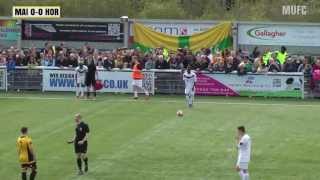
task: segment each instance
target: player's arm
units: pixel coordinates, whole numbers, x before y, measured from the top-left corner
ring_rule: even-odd
[[[193,79],[194,77],[193,89],[194,91],[196,87],[197,77],[195,73],[194,72],[194,76]]]
[[[96,81],[98,78],[98,69],[96,67],[95,76]]]
[[[67,141],[68,144],[74,143],[75,139],[75,135],[71,140]]]
[[[75,76],[76,83],[78,83],[78,75],[77,70]]]
[[[88,140],[89,133],[87,132],[85,136],[82,140],[77,143],[82,144],[84,143],[84,142]]]
[[[19,140],[17,142],[17,151],[19,157],[21,149],[21,148]]]
[[[36,161],[36,157],[32,143],[31,139],[28,143],[28,148],[31,155],[33,156],[34,160],[35,161]]]

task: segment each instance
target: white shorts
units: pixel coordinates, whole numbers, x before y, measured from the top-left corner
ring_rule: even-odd
[[[185,95],[194,95],[195,94],[195,90],[194,92],[193,88],[187,88],[189,89],[185,89]]]
[[[248,164],[250,163],[246,162],[240,162],[238,165],[241,170],[248,170]]]
[[[142,88],[143,86],[143,84],[142,79],[133,79],[132,85],[135,86]]]
[[[77,81],[77,86],[79,83],[80,86],[85,85],[85,79],[83,78],[79,79],[77,79],[76,83]]]

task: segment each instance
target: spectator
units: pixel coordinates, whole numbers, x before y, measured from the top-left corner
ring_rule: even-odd
[[[195,68],[199,71],[203,71],[208,69],[210,59],[209,61],[209,57],[208,59],[207,55],[201,55],[199,59],[197,59],[196,64],[197,68]]]
[[[282,46],[280,51],[276,51],[275,54],[276,52],[276,59],[280,64],[282,66],[284,65],[287,58],[287,50],[285,46]]]
[[[68,67],[69,65],[68,59],[67,58],[63,53],[63,51],[60,51],[58,54],[56,62],[56,66],[61,67]]]
[[[124,68],[123,67],[124,56],[120,55],[117,55],[117,59],[116,57],[114,64],[115,62],[115,67],[120,69]]]
[[[260,56],[261,54],[261,53],[258,48],[257,46],[256,46],[253,51],[251,55],[250,54],[250,58],[254,60]]]
[[[45,54],[41,62],[42,67],[43,66],[51,66],[51,67],[55,66],[55,60],[51,54],[49,52],[46,56]]]
[[[216,60],[218,60],[215,67],[215,71],[220,72],[224,72],[225,70],[225,62],[223,57],[220,57]]]
[[[268,68],[268,71],[271,72],[280,72],[281,70],[280,65],[272,58],[270,58],[269,63],[270,64]]]
[[[289,58],[287,59],[284,65],[284,70],[282,71],[287,72],[297,72],[297,66],[295,62],[296,58],[295,56],[291,58]]]
[[[270,48],[266,48],[263,54],[263,57],[262,55],[264,65],[268,65],[269,63],[269,61],[272,56],[272,51],[271,53]]]
[[[297,71],[300,72],[302,72],[306,74],[310,74],[311,72],[312,66],[308,63],[308,59],[303,56],[300,56],[299,58],[301,61],[302,62],[299,66]]]
[[[34,56],[31,56],[29,61],[28,62],[27,66],[30,68],[35,68],[33,67],[39,66],[39,64],[37,60]]]
[[[156,66],[154,58],[153,58],[149,56],[148,56],[146,61],[145,64],[145,69],[150,70],[151,69],[155,69],[155,65]]]
[[[253,66],[251,61],[249,61],[249,56],[248,55],[244,55],[243,57],[244,69],[246,72],[252,72],[253,70]]]
[[[115,69],[115,64],[113,60],[109,57],[104,57],[103,60],[103,66],[106,70],[111,71],[114,67]]]
[[[224,69],[225,71],[225,73],[229,73],[233,71],[233,70],[237,70],[232,68],[234,68],[234,63],[233,62],[234,58],[230,55],[227,57],[226,57]]]
[[[315,86],[319,87],[320,75],[320,57],[318,57],[315,63],[312,67],[312,74],[311,74],[312,76],[310,84],[311,89],[313,90],[317,87]]]
[[[2,51],[1,55],[0,53],[0,66],[5,66],[7,62],[6,60],[7,58],[6,59],[7,56],[5,51]]]
[[[169,69],[169,65],[167,61],[164,60],[163,55],[158,55],[158,58],[155,65],[156,67],[156,69]]]
[[[76,68],[78,65],[78,58],[76,54],[72,53],[71,53],[69,57],[67,57],[67,59],[69,67],[71,67]]]
[[[239,74],[237,75],[244,75],[248,73],[245,71],[245,63],[243,62],[241,62],[238,67],[237,73]]]
[[[268,66],[266,66],[263,62],[262,58],[261,57],[257,57],[259,58],[256,58],[255,63],[256,68],[257,66],[256,71],[258,73],[264,73],[268,72],[269,69]]]
[[[8,72],[9,71],[14,70],[16,66],[16,62],[14,58],[12,53],[10,53],[8,58],[7,59],[6,64]]]
[[[232,51],[231,50],[231,55],[234,59],[233,60],[233,68],[231,69],[236,70],[237,70],[240,63],[241,57],[240,56],[240,52]]]
[[[181,61],[179,61],[180,56],[174,56],[176,55],[172,52],[171,52],[168,57],[168,62],[171,70],[172,69],[181,69]]]
[[[282,71],[289,72],[300,72],[311,71],[310,65],[304,57],[292,57],[284,63],[283,67],[280,66],[281,57],[280,53],[286,54],[286,48],[282,47],[280,52],[273,54],[267,47],[262,57],[257,46],[249,56],[249,52],[240,50],[236,51],[232,50],[215,51],[211,52],[209,48],[204,48],[194,54],[191,50],[179,48],[176,52],[168,50],[162,47],[154,49],[145,54],[140,49],[116,49],[112,51],[100,51],[91,47],[86,43],[80,50],[72,49],[68,49],[63,42],[55,48],[46,41],[45,48],[40,52],[33,46],[29,49],[25,49],[21,52],[14,47],[1,51],[0,58],[0,65],[16,64],[14,66],[34,66],[38,64],[45,66],[72,67],[77,67],[79,57],[85,59],[85,62],[92,60],[98,66],[110,70],[113,68],[130,68],[135,55],[139,60],[141,65],[146,69],[182,69],[190,65],[194,69],[229,73],[233,71],[238,71],[243,69],[245,73],[250,72],[278,72]],[[276,62],[280,58],[279,63]],[[10,64],[8,62],[10,58]]]

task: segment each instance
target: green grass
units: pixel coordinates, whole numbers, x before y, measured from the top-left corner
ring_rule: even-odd
[[[319,149],[320,149],[319,116],[320,101],[312,100],[284,99],[205,97],[197,97],[198,102],[193,109],[186,109],[183,96],[154,96],[147,102],[143,100],[133,101],[126,95],[100,95],[97,101],[78,101],[73,99],[73,94],[65,93],[0,93],[0,119],[1,123],[0,134],[2,141],[0,145],[0,180],[17,180],[20,176],[15,144],[21,126],[28,126],[37,155],[38,163],[38,180],[132,180],[234,180],[239,178],[234,169],[237,153],[235,143],[235,128],[239,125],[245,125],[253,141],[253,152],[250,170],[252,180],[318,180],[320,176],[319,166],[320,162]],[[89,155],[90,172],[78,178],[72,145],[65,144],[74,134],[74,126],[73,115],[78,112],[82,113],[86,122],[90,125],[91,133],[89,139]],[[180,118],[176,116],[177,109],[183,109],[184,117]]]

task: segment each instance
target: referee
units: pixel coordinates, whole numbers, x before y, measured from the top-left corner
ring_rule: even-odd
[[[77,167],[78,165],[79,173],[77,174],[81,175],[83,174],[82,165],[82,161],[83,161],[85,166],[84,168],[84,172],[87,172],[88,170],[88,164],[87,151],[88,141],[87,143],[89,132],[89,126],[85,123],[82,121],[82,117],[80,114],[76,114],[75,117],[76,126],[75,131],[75,135],[73,139],[73,140],[67,142],[70,144],[74,143],[74,149],[76,154],[77,160]]]

